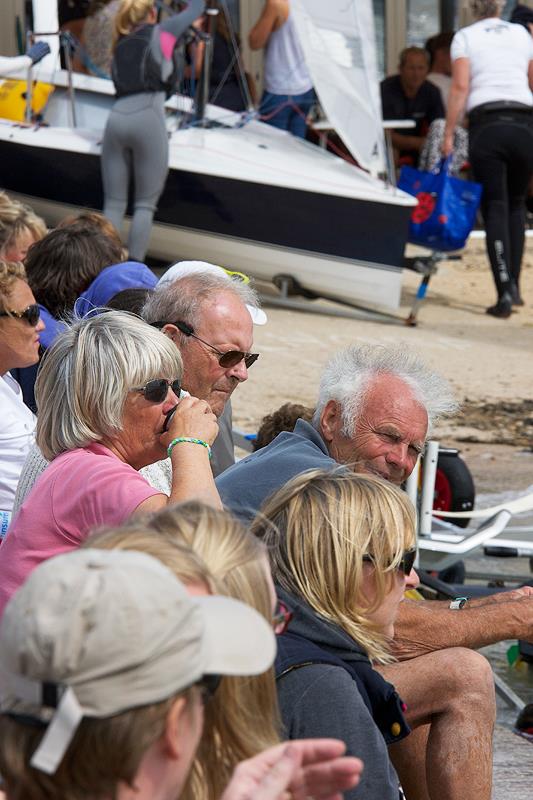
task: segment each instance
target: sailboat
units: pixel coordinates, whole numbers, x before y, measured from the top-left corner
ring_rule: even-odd
[[[316,146],[256,120],[207,104],[203,124],[191,123],[192,100],[177,95],[167,103],[170,152],[168,180],[156,212],[149,252],[152,257],[170,262],[180,259],[203,259],[270,281],[281,275],[289,275],[307,292],[359,305],[396,309],[400,301],[402,262],[413,200],[377,175],[385,172],[385,153],[375,57],[371,0],[293,0],[291,5],[306,58],[323,107],[360,166],[355,166]],[[54,85],[44,112],[44,124],[22,124],[0,118],[0,182],[3,189],[28,202],[52,225],[76,207],[102,209],[100,150],[104,127],[115,93],[111,81],[57,69],[57,36],[47,38],[54,52],[33,70],[32,78]],[[36,34],[58,31],[56,0],[34,0]]]

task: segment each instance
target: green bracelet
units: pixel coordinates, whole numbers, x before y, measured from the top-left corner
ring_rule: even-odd
[[[172,440],[168,446],[167,451],[168,457],[170,457],[173,449],[176,444],[181,443],[193,443],[198,444],[206,448],[208,452],[209,459],[213,458],[212,457],[212,453],[210,445],[205,441],[198,438],[190,437],[177,437]]]

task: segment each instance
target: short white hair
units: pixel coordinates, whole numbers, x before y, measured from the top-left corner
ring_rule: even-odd
[[[196,329],[201,325],[202,304],[217,294],[229,293],[242,302],[243,306],[248,305],[258,307],[259,305],[257,293],[250,285],[238,280],[229,280],[226,274],[219,275],[215,273],[206,271],[188,274],[171,282],[164,282],[157,286],[149,296],[141,312],[142,317],[150,324],[184,322]]]
[[[321,377],[318,400],[312,424],[319,430],[321,413],[328,402],[334,400],[340,404],[343,423],[343,435],[352,438],[355,432],[356,423],[360,415],[368,389],[375,378],[381,375],[391,375],[403,381],[410,390],[415,398],[426,410],[428,417],[428,430],[434,425],[438,418],[455,412],[458,407],[452,388],[446,379],[429,368],[418,355],[403,346],[363,345],[354,345],[336,353],[326,366]]]
[[[36,432],[37,443],[45,458],[49,461],[61,453],[113,435],[121,430],[125,400],[130,389],[143,386],[149,379],[164,378],[170,381],[182,378],[182,361],[178,350],[169,338],[134,315],[126,312],[108,310],[100,314],[75,321],[60,335],[46,353],[37,377],[35,390],[38,413]]]
[[[494,16],[499,16],[505,6],[505,0],[470,0],[471,11],[475,17],[481,19]]]

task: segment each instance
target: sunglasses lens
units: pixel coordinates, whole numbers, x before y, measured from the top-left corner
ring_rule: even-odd
[[[409,575],[413,568],[417,553],[416,549],[405,551],[400,567],[406,576]]]
[[[30,326],[35,326],[38,324],[40,317],[40,310],[39,305],[33,304],[26,309],[23,314],[24,318],[26,319]]]
[[[181,385],[180,380],[176,380],[171,383],[171,388],[173,392],[176,396],[178,398],[180,397],[181,389]]]
[[[231,350],[225,353],[219,357],[219,365],[225,368],[230,368],[237,365],[243,358],[245,354],[243,352]]]
[[[257,354],[250,354],[240,351],[236,351],[230,350],[219,357],[219,365],[225,368],[230,368],[237,365],[240,361],[244,359],[247,368],[251,367],[260,356]]]
[[[163,379],[158,379],[147,382],[143,390],[145,399],[150,402],[159,403],[164,401],[168,392],[168,382]]]

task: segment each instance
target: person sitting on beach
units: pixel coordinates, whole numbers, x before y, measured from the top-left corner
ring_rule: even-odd
[[[407,159],[416,166],[429,126],[434,120],[446,117],[440,91],[435,85],[427,80],[429,69],[429,55],[425,49],[417,47],[409,47],[400,52],[399,73],[384,79],[381,83],[381,95],[384,120],[412,120],[416,123],[414,131],[391,131],[391,139],[397,162]]]
[[[426,41],[425,48],[429,54],[430,59],[429,70],[426,80],[435,85],[440,91],[444,108],[446,109],[449,91],[451,86],[451,59],[450,52],[451,44],[454,35],[454,31],[445,31],[431,37]]]
[[[4,192],[0,190],[0,259],[9,262],[23,262],[26,258],[29,248],[37,241],[47,235],[47,227],[43,220],[32,211],[31,207],[12,199]]]
[[[80,320],[59,336],[42,363],[36,385],[38,409],[36,439],[43,456],[52,462],[39,478],[14,519],[0,550],[0,615],[9,598],[38,563],[58,553],[79,547],[92,529],[103,524],[118,524],[133,514],[145,514],[181,500],[197,497],[216,505],[220,503],[209,464],[210,446],[218,430],[216,419],[206,402],[193,397],[179,399],[182,364],[179,352],[165,336],[133,315],[116,311],[108,311],[99,315]],[[150,485],[137,471],[168,455],[172,465],[172,484],[170,497]],[[167,415],[175,409],[172,419],[166,431]]]
[[[314,409],[305,406],[301,404],[291,403],[284,403],[279,409],[266,415],[262,420],[255,439],[253,443],[253,449],[256,451],[264,447],[274,440],[278,434],[284,431],[293,431],[296,423],[298,419],[302,419],[310,423],[314,414]]]
[[[491,669],[484,658],[471,650],[506,639],[533,639],[533,589],[527,587],[468,601],[459,614],[445,602],[416,602],[408,600],[402,603],[395,629],[394,652],[401,662],[383,668],[383,675],[394,684],[408,706],[407,718],[415,733],[393,747],[393,760],[404,788],[426,786],[426,768],[450,799],[465,795],[465,786],[476,787],[475,797],[490,797],[490,761],[494,707],[494,689]],[[216,480],[223,503],[234,512],[250,521],[270,495],[304,470],[316,468],[331,469],[342,463],[359,472],[376,474],[400,486],[413,471],[435,419],[457,407],[448,383],[404,347],[363,345],[350,347],[337,353],[323,372],[313,425],[300,419],[293,433],[282,433],[268,446],[241,460]],[[462,744],[446,726],[446,710],[456,706],[466,709],[464,735],[477,741],[478,755],[470,761],[474,776],[467,770],[449,771],[449,764],[461,761]],[[438,739],[439,747],[431,746]]]
[[[204,713],[222,675],[257,675],[269,668],[275,656],[275,638],[271,628],[258,612],[232,598],[216,596],[193,597],[162,562],[144,553],[84,549],[56,557],[40,565],[10,602],[0,626],[0,770],[8,800],[86,800],[89,796],[95,800],[174,800],[182,795],[204,727]],[[344,743],[325,739],[274,747],[239,766],[220,800],[283,800],[287,795],[299,800],[312,796],[320,800],[333,800],[345,789],[356,784],[362,769],[360,760],[343,757]],[[214,758],[208,768],[214,772],[218,766]]]
[[[161,329],[174,343],[182,356],[184,367],[183,388],[195,396],[205,400],[219,420],[220,430],[214,444],[212,467],[215,476],[234,463],[230,397],[239,384],[248,379],[248,371],[259,355],[249,352],[253,344],[253,324],[265,324],[267,315],[259,308],[256,293],[248,284],[238,279],[233,280],[225,270],[207,262],[179,262],[165,273],[143,309],[142,316],[148,323]]]
[[[123,526],[96,533],[87,540],[86,547],[142,551],[161,560],[192,593],[208,593],[233,597],[253,606],[280,635],[291,618],[286,609],[278,608],[265,545],[242,526],[232,515],[194,501],[190,501],[157,513],[148,520],[132,519]],[[237,764],[280,742],[281,727],[273,668],[260,675],[246,678],[232,677],[222,681],[206,712],[209,731],[204,735],[193,770],[193,797],[197,800],[217,800]],[[216,754],[218,765],[216,772],[209,768]]]
[[[34,441],[35,417],[23,402],[21,388],[9,372],[13,369],[27,367],[38,361],[40,336],[44,328],[35,299],[26,281],[23,264],[0,261],[0,405],[1,409],[0,430],[0,536],[4,535],[11,518],[16,488],[25,459]]]
[[[389,652],[395,621],[406,588],[416,588],[419,579],[412,567],[416,553],[415,512],[407,495],[379,478],[340,471],[311,470],[294,478],[265,503],[251,530],[265,542],[279,599],[293,612],[287,633],[278,639],[276,666],[278,692],[285,732],[290,738],[330,736],[346,741],[348,753],[360,755],[366,767],[359,787],[345,794],[346,800],[398,800],[398,779],[389,759],[386,745],[403,740],[410,732],[404,718],[402,702],[395,691],[371,666],[392,660]]]
[[[46,349],[52,344],[58,334],[66,328],[65,323],[73,311],[76,300],[81,295],[104,268],[122,261],[122,247],[96,226],[83,223],[74,222],[63,227],[59,227],[51,231],[32,248],[26,261],[26,269],[29,283],[40,306],[43,317],[47,326],[47,333],[43,340],[43,345]]]

